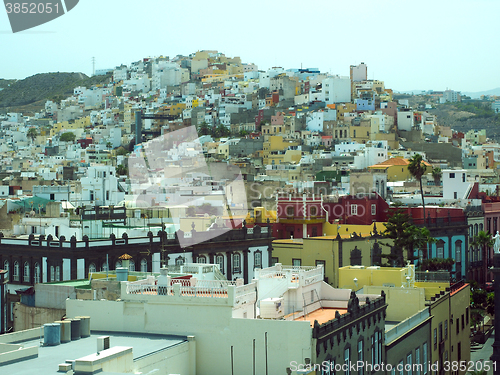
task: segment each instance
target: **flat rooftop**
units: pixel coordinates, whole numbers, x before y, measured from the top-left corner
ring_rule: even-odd
[[[306,312],[306,317],[302,316],[293,320],[298,321],[309,321],[312,328],[316,319],[320,325],[334,319],[337,311],[338,311],[340,315],[347,313],[347,309],[329,308],[320,308],[312,312]]]
[[[16,343],[27,347],[38,346],[38,357],[24,360],[10,364],[1,367],[1,374],[31,375],[35,373],[39,374],[48,375],[52,374],[57,375],[61,374],[58,370],[58,365],[68,360],[75,360],[97,352],[97,338],[101,336],[110,336],[110,347],[120,346],[133,347],[133,360],[155,352],[181,343],[188,340],[186,337],[170,335],[123,333],[92,331],[91,336],[55,346],[40,346],[40,339],[35,339]]]

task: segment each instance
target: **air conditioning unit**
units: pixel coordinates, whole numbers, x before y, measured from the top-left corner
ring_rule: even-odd
[[[266,319],[279,319],[284,317],[284,298],[268,298],[262,300],[260,304],[260,314],[261,318]]]
[[[97,338],[97,352],[111,348],[110,347],[110,336],[101,336]]]

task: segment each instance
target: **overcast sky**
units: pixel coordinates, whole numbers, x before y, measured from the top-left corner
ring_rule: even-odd
[[[324,72],[349,76],[349,66],[363,62],[367,63],[369,79],[385,80],[386,87],[399,91],[421,89],[469,91],[481,91],[500,87],[498,20],[500,0],[451,1],[447,0],[371,0],[261,1],[219,0],[215,1],[145,0],[80,0],[79,4],[64,16],[30,30],[13,34],[5,11],[0,11],[0,78],[23,78],[38,73],[58,71],[92,73],[92,57],[96,58],[96,69],[112,68],[123,63],[127,65],[144,57],[185,55],[204,49],[215,49],[229,56],[240,56],[243,62],[256,63],[261,71],[277,65],[286,68],[315,67]]]

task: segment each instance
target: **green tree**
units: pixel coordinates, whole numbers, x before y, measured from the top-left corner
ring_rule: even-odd
[[[106,145],[106,147],[107,149],[111,149],[112,147],[112,143],[111,142],[107,142]]]
[[[126,166],[127,165],[121,164],[116,167],[116,173],[119,175],[127,175],[128,173],[128,167]]]
[[[30,128],[27,133],[27,135],[30,139],[31,137],[32,143],[37,136],[38,136],[38,132],[36,128]]]
[[[75,134],[72,132],[64,132],[60,137],[60,141],[65,142],[74,142],[76,138]]]
[[[411,175],[415,177],[419,182],[423,208],[423,215],[424,219],[423,223],[425,224],[426,217],[425,213],[425,207],[424,196],[422,184],[422,177],[426,172],[426,166],[420,154],[415,154],[409,161],[408,169]]]
[[[247,134],[248,136],[248,132],[244,130],[240,130],[239,135],[239,137],[245,137]]]
[[[488,261],[487,252],[487,248],[493,246],[494,242],[491,234],[484,231],[479,231],[478,235],[474,239],[472,244],[475,246],[481,247],[482,251],[483,273],[484,280],[483,281],[483,285],[485,285],[487,278],[488,269],[487,268],[487,259]]]
[[[442,172],[440,168],[438,167],[432,169],[432,176],[434,180],[436,186],[439,186],[441,181]]]
[[[436,241],[430,236],[430,232],[424,227],[418,227],[410,223],[410,216],[399,209],[390,216],[384,230],[381,234],[386,238],[393,240],[392,255],[384,257],[393,260],[396,266],[403,267],[405,264],[405,258],[404,253],[406,250],[407,256],[407,260],[414,260],[414,249],[425,248],[427,243]]]
[[[205,121],[198,126],[198,134],[201,135],[209,135],[211,134],[211,130],[209,126]]]

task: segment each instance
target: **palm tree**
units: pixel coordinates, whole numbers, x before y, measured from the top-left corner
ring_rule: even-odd
[[[432,176],[434,180],[436,186],[438,186],[440,185],[441,175],[442,177],[442,172],[440,168],[438,167],[434,168],[433,168],[432,172]]]
[[[38,132],[36,128],[30,128],[27,133],[27,136],[31,138],[31,139],[33,143],[34,139],[38,136]]]
[[[423,220],[424,226],[426,221],[424,197],[423,189],[422,184],[422,177],[425,173],[427,168],[420,154],[415,154],[409,161],[408,169],[411,175],[419,181],[421,197],[422,197],[423,212],[424,222]]]
[[[487,255],[487,248],[493,246],[494,242],[491,234],[484,231],[479,231],[478,235],[474,237],[473,245],[475,246],[479,246],[483,249],[482,250],[483,274],[484,280],[483,284],[485,284],[487,280],[487,260],[488,262]]]

